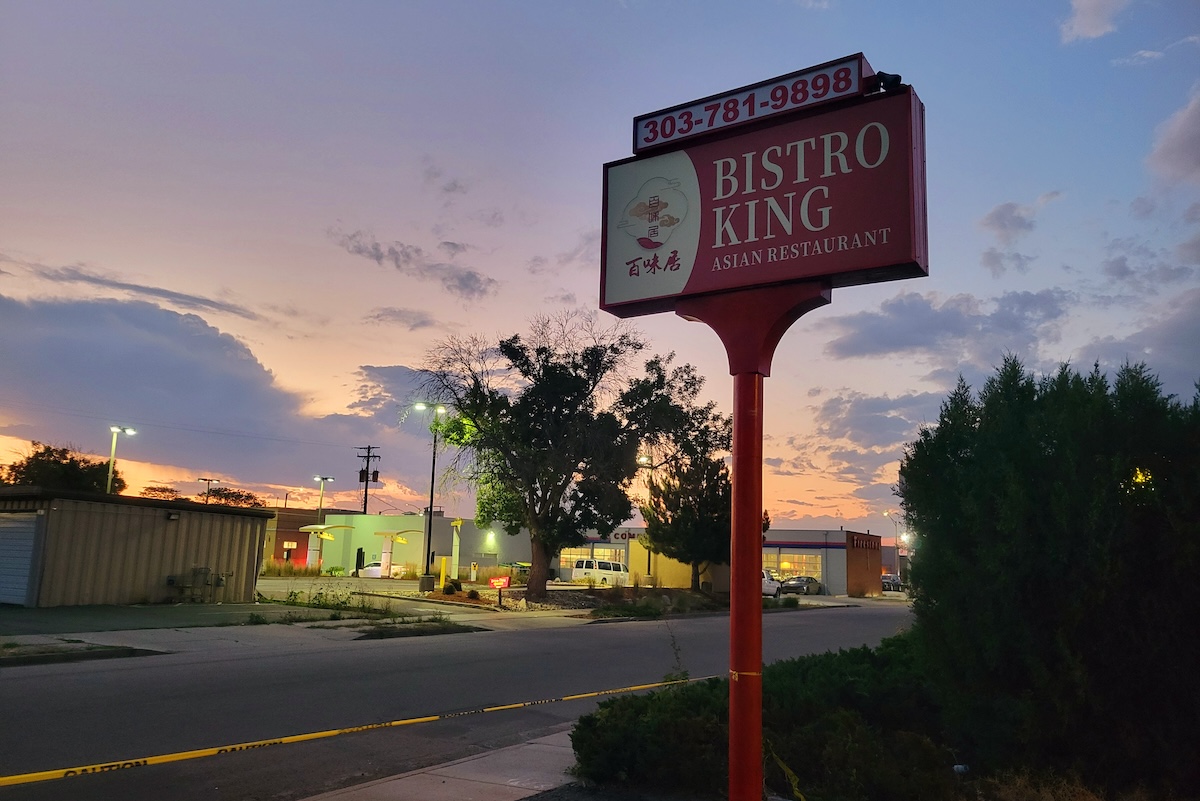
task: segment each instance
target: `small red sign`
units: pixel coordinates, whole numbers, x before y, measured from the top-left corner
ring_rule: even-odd
[[[492,588],[501,589],[510,587],[511,576],[502,576],[500,577],[494,577],[489,579],[489,586]]]

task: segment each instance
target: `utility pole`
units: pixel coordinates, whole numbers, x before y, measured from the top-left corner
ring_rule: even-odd
[[[377,449],[377,446],[362,446],[357,449],[359,458],[364,459],[364,466],[359,472],[359,482],[363,484],[363,504],[362,508],[363,514],[367,513],[369,486],[371,482],[379,483],[379,472],[377,468],[373,470],[371,464],[373,460],[378,460],[381,456],[372,453]]]

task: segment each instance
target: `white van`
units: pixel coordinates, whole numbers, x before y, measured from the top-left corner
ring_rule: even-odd
[[[622,563],[590,559],[576,559],[572,574],[572,581],[583,581],[590,579],[599,585],[624,586],[629,585],[630,577],[628,567]]]

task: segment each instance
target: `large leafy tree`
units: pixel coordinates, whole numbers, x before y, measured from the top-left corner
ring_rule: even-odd
[[[255,508],[265,507],[265,503],[256,495],[249,491],[225,487],[214,487],[209,491],[198,493],[196,497],[198,501],[228,506]]]
[[[652,471],[647,481],[648,497],[639,509],[646,524],[645,539],[651,549],[691,566],[691,585],[693,590],[700,590],[700,575],[709,563],[728,564],[730,559],[732,490],[728,469],[721,454],[731,448],[732,419],[716,413],[714,404],[688,407],[687,423],[667,434],[668,455],[661,466]]]
[[[452,338],[437,345],[427,357],[422,388],[426,396],[452,407],[454,413],[440,425],[447,442],[460,448],[459,470],[476,486],[478,521],[499,523],[510,536],[528,529],[532,556],[527,592],[532,598],[544,597],[551,559],[563,548],[583,544],[590,530],[605,538],[634,511],[627,490],[638,467],[638,448],[659,446],[666,432],[686,423],[685,405],[696,398],[701,381],[691,366],[672,367],[670,358],[652,357],[636,375],[635,363],[646,342],[623,324],[601,329],[592,319],[577,314],[534,319],[529,336],[513,336],[496,343],[479,337]]]
[[[917,546],[911,570],[917,638],[943,699],[948,726],[962,748],[960,757],[985,764],[1066,769],[1113,786],[1145,780],[1192,788],[1200,785],[1200,729],[1195,725],[1200,695],[1200,640],[1187,634],[1196,626],[1195,581],[1200,572],[1200,394],[1187,406],[1162,393],[1160,384],[1144,365],[1126,365],[1111,384],[1096,368],[1085,376],[1067,367],[1038,380],[1009,357],[975,397],[963,381],[945,401],[936,425],[922,430],[902,461],[900,491]]]
[[[4,482],[11,484],[33,486],[59,490],[106,493],[108,474],[108,464],[106,460],[87,457],[71,447],[56,447],[33,440],[31,444],[32,450],[27,456],[3,468]],[[120,494],[127,485],[118,470],[114,470],[112,485],[112,494]]]
[[[140,496],[159,500],[181,500],[181,494],[178,490],[172,487],[161,485],[151,485],[142,488],[139,493]]]

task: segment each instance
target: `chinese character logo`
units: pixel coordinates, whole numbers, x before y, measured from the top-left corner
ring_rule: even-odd
[[[627,204],[617,227],[636,240],[644,250],[654,250],[663,246],[688,214],[688,202],[686,197],[679,189],[679,181],[657,177],[646,182],[631,201]]]

